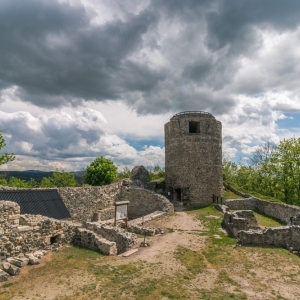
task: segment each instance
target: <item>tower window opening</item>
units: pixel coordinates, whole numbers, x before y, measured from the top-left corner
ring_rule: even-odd
[[[189,133],[200,133],[200,122],[190,121],[189,124]]]

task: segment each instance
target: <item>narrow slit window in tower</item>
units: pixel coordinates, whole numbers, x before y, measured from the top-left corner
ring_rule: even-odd
[[[200,133],[200,122],[190,121],[189,124],[189,133]]]

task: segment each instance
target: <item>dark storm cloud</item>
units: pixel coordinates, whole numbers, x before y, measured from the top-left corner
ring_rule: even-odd
[[[291,29],[294,30],[299,24],[299,18],[300,2],[295,0],[285,4],[279,0],[271,0],[261,1],[257,0],[251,1],[243,1],[235,0],[228,2],[229,1],[217,1],[217,7],[216,11],[207,13],[206,18],[208,28],[207,33],[207,42],[211,49],[214,50],[230,45],[231,52],[235,55],[252,50],[259,42],[255,29],[260,28],[264,29],[268,28],[280,31]]]
[[[91,100],[101,101],[114,100],[122,100],[142,114],[157,114],[172,110],[200,109],[219,114],[228,112],[237,102],[235,93],[245,94],[262,93],[278,84],[281,72],[289,75],[297,60],[292,54],[288,60],[290,64],[276,70],[270,66],[263,86],[261,79],[256,81],[252,74],[234,85],[233,82],[241,68],[241,59],[245,57],[251,60],[263,43],[259,30],[272,30],[279,33],[297,28],[299,21],[300,1],[281,2],[277,0],[255,1],[221,1],[178,0],[168,1],[153,0],[149,2],[149,6],[135,14],[130,11],[126,11],[126,19],[116,15],[114,19],[98,25],[91,20],[96,16],[101,19],[100,12],[88,10],[81,4],[74,5],[46,0],[1,0],[0,7],[0,89],[17,86],[16,94],[21,100],[45,107],[58,107],[68,105],[75,105]],[[281,88],[287,88],[289,83],[282,83]],[[122,9],[127,10],[125,2]]]
[[[114,20],[101,26],[92,25],[89,23],[91,17],[83,7],[74,7],[54,1],[2,1],[0,5],[0,63],[0,76],[3,82],[7,87],[14,85],[19,87],[18,94],[21,99],[32,102],[37,105],[50,107],[64,105],[69,102],[76,104],[79,100],[98,99],[96,100],[119,99],[124,91],[133,89],[137,91],[151,89],[162,76],[147,66],[127,61],[128,56],[137,48],[142,46],[142,36],[156,19],[151,14],[141,14],[134,16],[126,23],[119,20]],[[137,76],[137,80],[130,79],[130,76]],[[158,79],[153,79],[154,75]]]

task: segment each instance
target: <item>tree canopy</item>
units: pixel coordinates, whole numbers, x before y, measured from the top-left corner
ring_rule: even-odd
[[[11,153],[5,153],[0,155],[0,165],[2,165],[10,161],[12,161],[16,158],[15,157],[13,153],[9,154]],[[0,150],[4,147],[6,146],[5,140],[1,133],[0,134]]]
[[[125,178],[130,178],[131,174],[131,172],[129,168],[128,167],[124,167],[122,171],[120,173],[119,171],[118,177],[122,179]]]
[[[52,177],[43,177],[40,184],[40,187],[46,188],[47,187],[74,187],[79,185],[75,178],[74,174],[63,171],[65,170],[59,171],[57,168],[53,173]]]
[[[269,143],[257,148],[250,159],[251,165],[247,166],[238,166],[234,163],[227,161],[223,161],[223,177],[225,182],[240,187],[244,190],[250,192],[256,192],[266,196],[270,196],[278,199],[286,203],[291,204],[300,205],[300,138],[294,138],[296,137],[281,141],[277,146]]]
[[[84,175],[84,182],[93,186],[100,185],[104,185],[109,184],[113,181],[118,178],[117,168],[112,161],[101,156],[101,157],[96,158],[87,168]]]

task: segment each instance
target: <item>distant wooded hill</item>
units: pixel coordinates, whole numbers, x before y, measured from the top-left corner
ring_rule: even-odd
[[[28,170],[24,171],[0,171],[0,176],[1,176],[6,179],[8,179],[12,177],[14,177],[18,178],[22,180],[29,181],[31,178],[40,183],[42,178],[45,177],[52,177],[53,173],[54,172],[47,172],[36,170]],[[83,183],[83,179],[84,171],[80,171],[76,172],[70,172],[68,173],[74,174],[76,181],[77,181],[81,184]]]

